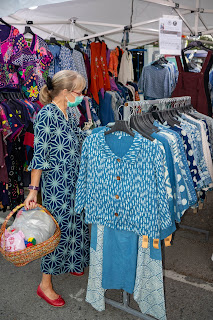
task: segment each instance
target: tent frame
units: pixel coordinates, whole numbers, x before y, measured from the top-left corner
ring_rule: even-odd
[[[35,28],[42,31],[54,36],[65,41],[78,42],[91,39],[97,37],[103,37],[107,40],[119,45],[122,43],[107,36],[109,36],[114,34],[123,33],[128,29],[132,33],[144,35],[150,35],[149,39],[143,40],[136,40],[129,43],[132,46],[145,45],[158,40],[158,33],[159,33],[157,29],[150,28],[147,26],[151,23],[159,21],[159,19],[154,19],[141,22],[130,25],[113,24],[109,23],[88,21],[83,21],[79,20],[75,17],[71,18],[67,20],[59,20],[29,21],[24,21],[16,15],[15,14],[8,16],[15,20],[14,24],[19,25],[25,25],[30,24]],[[146,2],[154,4],[168,7],[173,8],[176,13],[186,26],[189,31],[184,34],[189,37],[198,37],[202,35],[213,35],[213,29],[208,29],[201,13],[213,13],[213,10],[208,9],[200,8],[200,0],[196,0],[196,7],[191,7],[176,3],[174,0],[143,0]],[[83,37],[78,37],[71,39],[56,32],[52,31],[42,25],[53,25],[56,24],[71,25],[73,29],[76,27],[91,34]],[[84,26],[93,26],[108,27],[112,29],[104,31],[98,33]],[[190,26],[185,16],[189,14],[194,14],[195,20],[194,27]],[[202,24],[202,27],[199,27],[199,20]],[[205,31],[202,29],[205,28]]]

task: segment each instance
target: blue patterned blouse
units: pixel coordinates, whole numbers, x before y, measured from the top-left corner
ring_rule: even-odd
[[[59,56],[60,62],[60,66],[61,70],[72,70],[77,71],[77,69],[74,62],[71,50],[68,48],[64,46],[61,46],[60,54]]]
[[[212,181],[210,175],[208,171],[203,152],[201,134],[201,129],[198,127],[199,126],[189,119],[185,118],[184,120],[184,115],[182,115],[182,118],[177,119],[181,121],[181,126],[187,133],[190,136],[194,152],[195,159],[199,169],[199,173],[201,178],[201,183],[203,183],[199,186],[203,188],[210,186],[209,185]]]
[[[185,151],[188,163],[195,188],[198,189],[198,181],[200,181],[201,180],[196,163],[194,157],[194,153],[191,145],[188,138],[187,134],[184,130],[177,126],[173,126],[175,127],[171,127],[171,129],[179,133],[179,134],[182,139],[183,144]]]
[[[189,206],[196,204],[197,200],[196,192],[195,191],[194,186],[189,168],[189,166],[186,157],[183,145],[180,137],[179,134],[171,130],[166,127],[159,124],[155,122],[156,125],[166,132],[167,132],[174,137],[173,138],[176,144],[176,153],[178,161],[185,184],[189,200]]]
[[[161,229],[165,237],[171,234],[171,228],[172,224],[167,195],[164,176],[163,157],[162,151],[158,144],[145,139],[136,132],[134,138],[122,132],[118,132],[104,136],[105,129],[86,138],[82,150],[81,162],[79,176],[77,184],[75,206],[76,212],[80,214],[85,207],[85,219],[86,223],[90,223],[101,224],[115,229],[133,231],[140,235],[146,235],[151,238],[161,238]]]

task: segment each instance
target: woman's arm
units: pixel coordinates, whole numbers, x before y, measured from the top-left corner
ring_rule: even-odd
[[[30,191],[24,203],[25,203],[25,208],[26,210],[30,210],[36,208],[37,206],[37,195],[38,191],[36,190],[30,190]],[[39,187],[40,180],[42,172],[42,170],[38,169],[32,169],[31,176],[31,185],[34,186]]]

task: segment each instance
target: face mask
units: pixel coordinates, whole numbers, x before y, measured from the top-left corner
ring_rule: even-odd
[[[82,101],[84,97],[85,96],[77,96],[76,98],[75,96],[75,101],[73,102],[71,102],[66,98],[68,102],[67,101],[67,106],[70,107],[75,107],[79,105],[79,103],[80,105]]]

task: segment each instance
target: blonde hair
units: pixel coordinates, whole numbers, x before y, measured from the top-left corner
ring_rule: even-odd
[[[42,87],[40,93],[39,98],[40,102],[44,105],[51,103],[54,98],[59,95],[59,94],[62,90],[66,89],[69,91],[73,91],[77,89],[77,90],[82,91],[86,86],[86,82],[83,76],[82,76],[77,72],[70,70],[64,70],[57,72],[53,77],[51,83],[51,87],[53,87],[49,90],[46,84]]]

